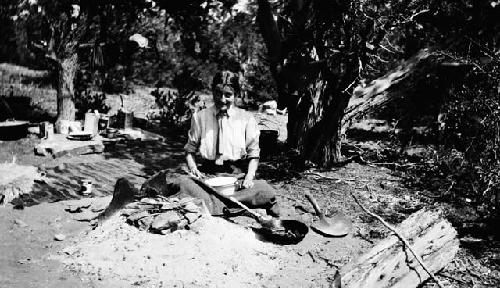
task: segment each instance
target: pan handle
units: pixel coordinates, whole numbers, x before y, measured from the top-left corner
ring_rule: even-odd
[[[305,196],[309,201],[312,205],[316,213],[319,217],[321,217],[325,214],[322,213],[320,208],[315,199],[310,193],[306,192],[305,195]]]

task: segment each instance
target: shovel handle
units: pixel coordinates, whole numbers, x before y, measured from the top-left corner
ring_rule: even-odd
[[[204,188],[211,192],[211,193],[216,195],[222,198],[227,199],[244,209],[258,219],[262,219],[264,217],[258,213],[253,211],[235,198],[231,196],[226,196],[219,193],[219,192],[199,178],[195,176],[191,176],[191,179],[194,181],[203,188]]]
[[[244,204],[239,201],[235,198],[231,196],[229,198],[230,202],[231,201],[239,206],[244,209],[255,217],[259,219],[263,218],[261,217],[263,216],[256,212],[255,212],[248,207]]]
[[[317,215],[321,217],[321,216],[325,215],[321,212],[321,210],[315,199],[311,194],[306,192],[305,196],[309,201],[312,205]]]

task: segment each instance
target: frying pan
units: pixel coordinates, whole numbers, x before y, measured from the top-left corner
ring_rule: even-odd
[[[261,239],[264,240],[280,244],[296,244],[302,240],[308,232],[308,226],[300,221],[285,219],[287,220],[276,219],[270,216],[264,216],[250,209],[245,205],[233,197],[229,197],[222,195],[212,187],[207,184],[197,177],[191,176],[191,179],[205,190],[221,198],[226,199],[246,210],[261,224],[261,228],[252,228],[255,232],[261,235]]]

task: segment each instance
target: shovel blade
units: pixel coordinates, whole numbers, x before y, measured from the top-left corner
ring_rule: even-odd
[[[314,223],[311,228],[316,232],[324,236],[329,237],[343,237],[349,234],[352,227],[352,223],[349,220],[342,217],[335,217],[327,221],[325,218],[321,218],[318,222]]]

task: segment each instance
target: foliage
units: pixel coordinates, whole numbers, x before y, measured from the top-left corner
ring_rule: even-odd
[[[76,119],[84,119],[85,113],[89,112],[93,112],[96,110],[100,113],[106,113],[111,109],[106,103],[106,93],[93,92],[89,90],[85,90],[83,91],[77,91],[75,94],[75,106],[77,110],[76,115]]]
[[[305,162],[312,161],[322,166],[329,166],[341,161],[340,146],[340,135],[342,118],[349,101],[353,88],[364,80],[372,78],[392,67],[400,60],[404,58],[405,31],[419,28],[413,17],[426,12],[430,1],[324,1],[320,0],[302,1],[275,1],[259,0],[257,19],[267,47],[270,67],[277,85],[279,97],[278,106],[287,107],[289,112],[288,133],[288,143],[291,149],[298,150]]]
[[[437,1],[431,3],[432,14],[422,15],[417,19],[421,27],[420,33],[412,36],[419,41],[435,46],[446,69],[438,79],[436,73],[427,75],[427,84],[438,81],[443,87],[440,91],[442,99],[439,114],[441,116],[438,147],[434,156],[427,159],[409,175],[416,176],[412,184],[418,184],[430,190],[439,191],[442,200],[472,207],[477,211],[479,218],[500,220],[500,160],[498,156],[500,152],[500,92],[498,88],[500,63],[498,42],[500,38],[499,27],[500,8],[497,1]]]
[[[470,205],[478,211],[479,218],[488,219],[500,219],[500,117],[499,94],[496,86],[498,82],[481,73],[472,73],[461,83],[457,83],[452,91],[453,98],[448,101],[444,107],[446,118],[444,122],[444,128],[441,132],[441,145],[435,156],[425,162],[427,164],[412,173],[424,187],[436,191],[441,191],[443,201]]]
[[[192,114],[193,106],[191,104],[198,99],[197,97],[193,97],[193,94],[180,94],[176,91],[168,90],[161,90],[157,88],[150,93],[155,97],[156,104],[161,108],[157,114],[158,115],[148,115],[149,118],[159,118],[162,124],[168,127],[180,128],[186,126]]]

